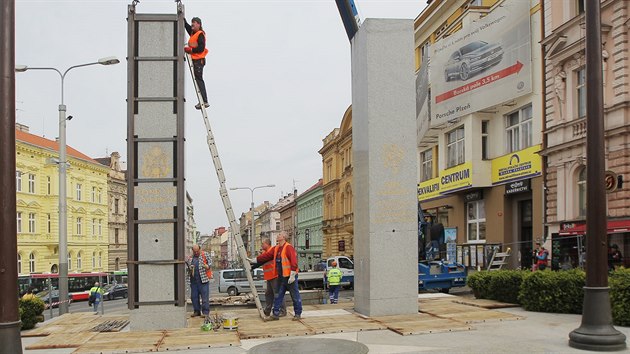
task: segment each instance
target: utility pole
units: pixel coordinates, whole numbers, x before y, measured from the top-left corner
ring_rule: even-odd
[[[605,128],[604,124],[601,26],[601,2],[593,0],[585,0],[586,44],[586,87],[588,100],[586,104],[587,136],[586,148],[587,160],[587,193],[586,230],[586,283],[584,289],[584,299],[581,326],[569,334],[569,346],[583,350],[606,351],[621,350],[626,347],[625,335],[613,328],[608,283],[607,252],[607,214],[605,180]]]
[[[19,322],[17,280],[18,276],[17,261],[17,232],[16,209],[16,180],[15,173],[16,169],[15,110],[15,4],[14,0],[0,1],[0,41],[2,50],[0,50],[0,155],[0,195],[0,350],[9,353],[22,353],[22,347]]]

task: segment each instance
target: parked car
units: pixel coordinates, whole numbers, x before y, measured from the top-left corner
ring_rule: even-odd
[[[104,290],[103,297],[105,299],[109,300],[113,300],[119,297],[123,298],[127,298],[128,296],[128,289],[127,285],[123,284],[109,284],[111,285],[107,285],[102,289]]]
[[[42,300],[47,304],[49,303],[49,290],[45,290],[34,294]],[[52,294],[52,302],[58,302],[59,300],[59,290],[55,289],[53,289]],[[55,305],[52,307],[56,307],[59,305]]]
[[[219,271],[219,284],[218,289],[219,293],[226,293],[231,296],[239,295],[241,293],[246,293],[251,291],[250,285],[246,276],[244,269],[227,269]],[[263,276],[263,272],[261,268],[256,268],[253,272],[254,283],[258,292],[263,292],[265,282]]]
[[[500,44],[492,44],[482,41],[474,41],[460,48],[456,51],[452,53],[446,64],[444,73],[446,83],[454,78],[462,81],[466,81],[471,77],[482,71],[500,63],[503,57],[504,52]]]

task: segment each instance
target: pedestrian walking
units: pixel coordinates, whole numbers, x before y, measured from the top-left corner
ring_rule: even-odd
[[[194,311],[192,317],[200,316],[202,313],[205,317],[209,315],[209,283],[212,278],[211,261],[210,255],[206,252],[201,250],[199,245],[193,245],[192,250],[192,256],[190,259],[189,268],[189,272],[191,288],[191,298]]]
[[[185,52],[191,55],[193,66],[194,77],[196,81],[202,97],[205,109],[209,107],[205,84],[203,77],[203,69],[206,63],[205,58],[208,52],[206,45],[206,37],[202,27],[202,20],[198,17],[193,17],[190,25],[184,18],[185,24],[185,28],[190,37],[188,41],[188,45],[184,48]],[[201,105],[199,103],[194,107],[199,110],[201,109]]]
[[[98,313],[98,307],[103,298],[104,291],[101,287],[99,282],[95,282],[93,287],[90,289],[88,298],[88,302],[92,305],[94,310],[94,314],[97,315]]]
[[[270,316],[272,310],[275,297],[275,293],[278,288],[278,276],[276,271],[275,273],[275,263],[271,260],[263,264],[262,263],[263,273],[263,277],[266,282],[265,301],[265,305],[264,312],[265,316]],[[263,238],[262,243],[263,253],[268,252],[273,252],[274,246],[272,246],[269,238]],[[283,317],[286,316],[286,304],[284,300],[280,306],[279,317]],[[252,269],[260,267],[261,263],[256,262],[255,258],[248,259],[252,265]]]
[[[337,261],[332,261],[331,268],[327,270],[327,279],[329,290],[329,296],[330,304],[337,304],[338,300],[340,285],[341,280],[343,275],[342,271],[337,267]]]
[[[262,264],[273,260],[273,272],[277,274],[278,280],[278,284],[271,316],[267,318],[270,320],[278,320],[279,318],[281,305],[284,301],[285,292],[288,290],[293,300],[294,314],[293,321],[301,320],[302,307],[302,303],[298,287],[298,274],[297,255],[293,246],[286,241],[287,232],[283,231],[276,238],[277,244],[273,249],[257,257],[256,261]]]

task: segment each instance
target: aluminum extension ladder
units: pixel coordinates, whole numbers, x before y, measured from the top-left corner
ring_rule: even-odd
[[[227,190],[225,177],[220,158],[213,135],[205,106],[201,94],[194,76],[194,72],[192,60],[190,54],[185,54],[188,64],[195,89],[198,101],[201,107],[201,111],[207,131],[207,142],[217,175],[220,186],[219,190],[231,229],[234,234],[237,245],[238,254],[244,265],[245,271],[250,287],[254,299],[261,318],[265,318],[264,312],[254,282],[251,271],[251,266],[247,259],[247,254],[241,237],[239,231],[239,227],[236,221],[229,196]]]
[[[507,265],[507,260],[511,254],[511,248],[508,247],[506,251],[507,252],[494,252],[492,257],[488,265],[486,270],[489,271],[494,271],[502,269],[503,265]]]

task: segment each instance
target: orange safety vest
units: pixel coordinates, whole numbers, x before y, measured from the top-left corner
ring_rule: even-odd
[[[188,46],[192,48],[196,48],[198,45],[198,39],[199,35],[203,33],[205,38],[205,32],[201,30],[199,30],[191,35],[188,42]],[[207,45],[202,53],[191,53],[191,56],[193,60],[197,60],[205,58],[208,52]]]
[[[287,246],[290,243],[286,242],[285,241],[285,245],[282,249],[281,255],[282,275],[284,277],[288,277],[290,276],[291,268],[290,262],[286,255]],[[273,261],[274,273],[275,275],[275,268],[277,253],[277,248],[278,250],[277,246],[274,250],[274,257]]]
[[[263,270],[263,274],[264,280],[271,280],[277,277],[277,275],[275,271],[275,261],[269,261],[264,264],[262,268]],[[271,249],[266,252],[271,252],[277,246],[273,246],[272,249]]]
[[[212,273],[211,267],[210,267],[206,270],[206,274],[209,280],[212,279],[213,274]],[[201,253],[203,261],[206,264],[208,264],[206,256],[204,251],[201,252]]]

